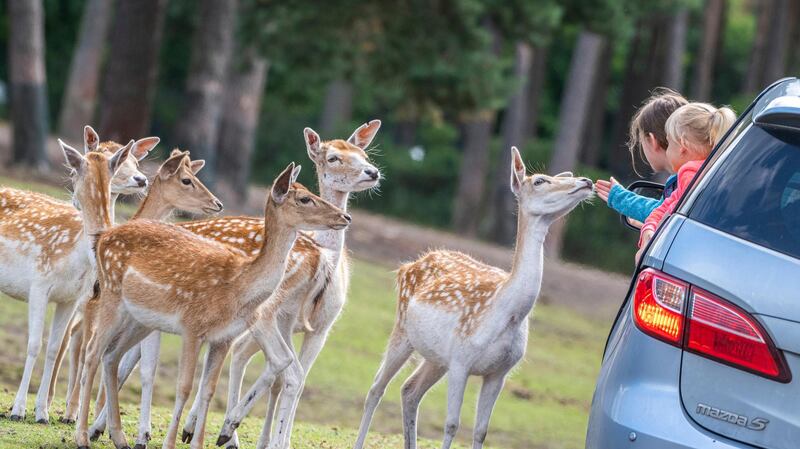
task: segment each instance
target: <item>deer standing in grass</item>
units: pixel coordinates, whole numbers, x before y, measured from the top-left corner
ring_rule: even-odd
[[[511,273],[484,264],[464,254],[451,251],[431,251],[416,261],[401,266],[396,277],[399,295],[396,319],[381,366],[369,391],[355,449],[362,448],[375,410],[390,381],[415,351],[425,359],[402,386],[402,410],[405,445],[407,449],[415,448],[418,405],[427,391],[448,373],[447,412],[442,449],[449,449],[457,431],[465,387],[470,374],[483,377],[473,435],[473,449],[480,449],[486,437],[490,415],[508,373],[524,356],[528,335],[528,317],[540,292],[543,264],[543,243],[550,225],[593,194],[593,183],[587,178],[573,178],[570,172],[552,177],[538,174],[526,176],[525,167],[517,150],[512,146],[511,189],[518,201],[517,239]]]
[[[95,276],[91,261],[90,238],[101,223],[95,221],[85,223],[74,206],[42,194],[3,187],[0,191],[0,291],[13,298],[28,302],[28,332],[27,355],[22,377],[11,412],[11,420],[20,420],[25,417],[27,396],[33,370],[41,348],[47,305],[53,301],[56,305],[47,345],[45,365],[35,404],[35,420],[40,423],[49,423],[49,389],[55,360],[68,323],[82,295],[88,295]],[[147,179],[138,169],[138,160],[144,158],[158,142],[158,138],[151,137],[127,144],[126,158],[119,160],[118,171],[109,179],[111,195],[141,193],[147,187]],[[100,143],[96,132],[88,125],[84,130],[84,149],[86,153],[97,152],[109,157],[122,147],[108,142]],[[108,218],[113,219],[113,211]]]
[[[159,168],[145,197],[131,219],[165,220],[175,208],[190,213],[201,214],[215,213],[222,211],[222,204],[195,175],[206,163],[202,160],[191,161],[188,151],[173,150],[170,156]],[[136,443],[144,445],[149,438],[150,430],[150,408],[152,396],[152,379],[147,378],[150,373],[154,374],[155,367],[151,370],[147,365],[142,371],[142,401],[140,415],[140,428]],[[75,421],[79,396],[79,390],[74,380],[79,378],[80,350],[72,352],[72,364],[76,367],[71,372],[69,378],[67,410],[62,421],[67,423]],[[73,346],[81,347],[83,341],[82,332],[77,331],[72,334]],[[157,364],[158,353],[153,357],[147,358]],[[64,351],[68,341],[64,340],[60,353]],[[81,329],[80,322],[72,326],[72,329]],[[155,350],[158,351],[158,335],[155,335],[156,343]],[[52,375],[55,381],[57,371]]]
[[[234,345],[230,368],[228,401],[225,424],[218,441],[228,448],[239,448],[239,442],[235,430],[258,399],[265,393],[269,394],[268,409],[261,436],[256,447],[265,448],[270,443],[273,415],[276,422],[275,437],[272,447],[288,447],[294,415],[306,376],[323,347],[332,326],[344,306],[349,282],[349,264],[345,254],[345,230],[316,231],[313,235],[300,235],[289,257],[289,264],[279,294],[275,299],[280,313],[268,319],[277,319],[277,326],[287,344],[293,349],[292,333],[303,333],[304,337],[299,356],[278,378],[274,384],[269,370],[264,372],[239,404],[241,386],[247,364],[260,348],[254,335],[245,333]],[[305,128],[304,134],[308,155],[316,167],[320,196],[345,211],[350,194],[374,188],[380,182],[380,172],[370,161],[366,151],[381,126],[380,120],[372,120],[356,129],[347,140],[337,139],[323,142],[313,129]],[[257,248],[258,242],[252,235],[260,236],[264,225],[260,219],[244,220],[235,224],[227,217],[215,220],[185,223],[181,225],[193,232],[222,242],[247,252]],[[202,392],[198,392],[191,412],[184,427],[183,440],[189,442],[192,438],[196,410],[202,398]],[[274,328],[270,320],[255,323],[262,333]],[[229,231],[219,233],[220,221],[230,226]]]
[[[97,242],[98,283],[95,296],[87,302],[84,321],[84,336],[87,340],[76,440],[79,447],[89,447],[87,423],[92,384],[101,357],[103,361],[109,435],[117,449],[129,447],[120,423],[118,395],[118,365],[124,353],[154,330],[182,335],[183,342],[174,410],[163,445],[165,449],[173,449],[182,412],[191,389],[197,357],[202,343],[209,342],[209,352],[205,363],[201,388],[205,391],[197,416],[192,448],[202,448],[207,412],[224,359],[233,340],[266,315],[276,313],[269,298],[278,287],[284,275],[289,253],[300,230],[343,229],[350,223],[349,216],[295,182],[300,168],[290,164],[274,182],[265,206],[265,229],[260,247],[255,255],[244,255],[216,242],[197,236],[180,227],[143,220],[134,220],[104,233]],[[274,370],[278,373],[292,362],[294,355],[276,330],[265,334],[255,329],[254,333]]]

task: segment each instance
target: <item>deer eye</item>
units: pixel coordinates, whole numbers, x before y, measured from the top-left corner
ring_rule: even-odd
[[[534,186],[538,186],[543,184],[548,181],[543,178],[537,178],[534,182]]]
[[[311,199],[308,197],[303,197],[298,200],[303,204],[307,204],[311,202]]]
[[[186,178],[187,179],[182,179],[182,184],[187,185],[187,186],[192,184],[192,181],[190,179]]]
[[[327,159],[327,160],[329,163],[333,163],[339,160],[339,157],[337,156],[332,156]]]

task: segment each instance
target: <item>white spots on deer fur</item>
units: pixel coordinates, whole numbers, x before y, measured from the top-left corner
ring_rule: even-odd
[[[249,231],[248,238],[252,240],[253,239],[255,238],[256,234],[256,232],[255,231],[251,231],[250,233]]]
[[[255,238],[256,243],[257,242],[261,242],[263,239],[263,234],[259,233]]]

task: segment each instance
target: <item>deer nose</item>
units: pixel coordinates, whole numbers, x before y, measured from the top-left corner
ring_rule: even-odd
[[[352,219],[350,215],[345,213],[346,214],[341,214],[342,218],[348,222],[349,223],[353,222],[352,221]]]
[[[579,180],[585,183],[590,186],[593,185],[593,181],[591,179],[584,177],[580,177]]]
[[[145,187],[147,184],[147,178],[144,176],[139,175],[135,175],[133,178],[136,183],[137,183],[139,187]]]
[[[218,211],[222,211],[223,209],[223,204],[221,201],[217,200],[215,200],[214,203],[217,208]]]
[[[364,172],[367,175],[373,180],[377,180],[379,176],[379,171],[378,173],[377,169],[365,169]]]

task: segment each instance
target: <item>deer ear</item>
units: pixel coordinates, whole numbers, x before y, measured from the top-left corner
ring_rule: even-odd
[[[205,160],[195,160],[190,162],[190,168],[194,174],[197,174],[205,165],[206,164]]]
[[[309,157],[312,161],[317,161],[321,154],[321,140],[319,136],[312,128],[306,127],[304,130],[304,137],[306,144]]]
[[[99,143],[99,137],[96,131],[90,126],[86,125],[84,128],[84,154],[92,151],[96,151]]]
[[[285,201],[292,183],[292,177],[295,167],[294,161],[287,166],[287,167],[275,180],[272,187],[271,194],[272,198],[277,204],[281,204]]]
[[[557,177],[574,177],[574,176],[573,172],[569,171],[564,171],[566,172],[562,172],[554,176]]]
[[[171,152],[169,156],[170,157],[172,157],[178,154],[182,154],[184,152],[178,148],[174,148]]]
[[[291,176],[291,182],[292,184],[295,183],[300,173],[302,167],[300,166],[302,165],[296,165],[293,170]]]
[[[167,179],[175,175],[180,168],[185,156],[183,152],[178,151],[177,154],[174,150],[171,155],[161,166],[158,171],[158,176],[162,179]]]
[[[525,167],[518,150],[515,146],[511,148],[512,156],[510,185],[512,193],[518,197],[521,191],[522,182],[525,176]]]
[[[109,161],[109,168],[112,174],[112,176],[116,174],[118,170],[128,157],[134,144],[132,139],[128,144],[118,150],[114,154]]]
[[[378,131],[381,125],[381,121],[376,119],[362,125],[358,127],[348,139],[347,141],[363,150],[367,148],[374,138]]]
[[[141,160],[148,155],[149,152],[153,150],[160,141],[160,138],[156,137],[146,137],[136,141],[131,151],[131,152],[137,160]]]
[[[64,154],[67,163],[70,168],[76,171],[80,171],[82,168],[85,160],[82,154],[75,149],[64,142],[60,139],[57,140]]]

